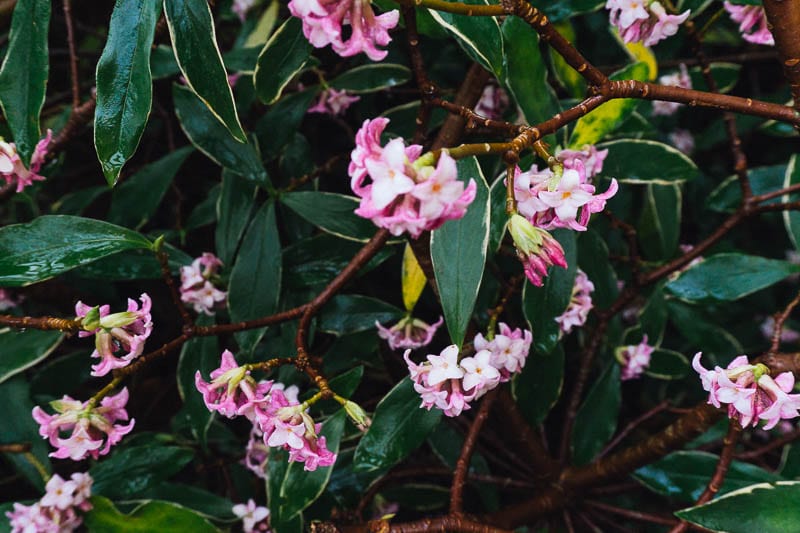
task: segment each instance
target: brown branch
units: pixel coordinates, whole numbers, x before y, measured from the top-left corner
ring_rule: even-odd
[[[284,192],[291,192],[307,182],[317,178],[324,174],[332,172],[336,164],[344,158],[340,154],[331,157],[321,166],[306,174],[300,177],[290,179],[289,183],[284,190]]]
[[[637,427],[657,414],[665,410],[669,405],[669,400],[665,400],[632,421],[614,438],[609,442],[601,452],[597,455],[595,461],[607,455],[612,450]]]
[[[484,117],[476,113],[471,109],[467,107],[461,106],[439,98],[434,98],[431,102],[449,112],[461,116],[465,121],[464,127],[469,130],[479,127],[483,127],[492,130],[509,135],[517,135],[524,127],[509,122],[490,119]]]
[[[591,500],[583,502],[589,507],[612,514],[635,520],[670,526],[677,524],[677,520],[672,518],[622,508]]]
[[[785,322],[788,318],[794,309],[800,302],[800,291],[786,307],[783,311],[775,315],[774,324],[774,328],[772,336],[771,343],[768,353],[772,354],[777,352],[780,346],[781,336]]]
[[[78,57],[76,45],[72,12],[71,0],[63,0],[63,8],[66,27],[68,48],[69,52],[69,60],[71,79],[72,101],[73,109],[77,109],[81,105],[80,90],[80,84],[78,64]]]
[[[420,107],[415,122],[416,127],[412,142],[416,144],[423,144],[425,139],[429,122],[431,117],[432,107],[431,99],[437,94],[438,88],[432,83],[427,74],[420,49],[420,38],[417,28],[416,10],[412,2],[402,2],[401,9],[406,28],[406,34],[410,60],[415,80],[421,96]]]
[[[454,515],[459,515],[463,513],[463,492],[470,462],[480,431],[487,419],[492,405],[497,396],[498,390],[494,389],[486,395],[481,404],[466,436],[454,472],[450,496],[450,513]]]
[[[167,286],[173,303],[178,310],[185,328],[191,328],[193,325],[193,321],[179,295],[173,279],[169,263],[169,254],[163,250],[159,250],[156,254],[160,266],[161,274],[163,280]]]
[[[0,326],[5,326],[20,329],[57,330],[73,333],[81,330],[81,321],[74,319],[68,319],[52,317],[19,317],[8,315],[0,315]]]
[[[299,318],[302,316],[308,304],[305,304],[300,306],[264,317],[247,321],[237,323],[207,326],[195,326],[192,331],[193,336],[207,336],[238,332],[272,325]]]
[[[87,125],[93,118],[96,105],[96,99],[93,95],[91,98],[73,110],[66,124],[53,139],[48,148],[47,158],[52,159],[75,137],[80,133],[81,129]]]
[[[481,96],[484,87],[492,76],[479,65],[473,64],[467,72],[464,80],[454,98],[453,105],[470,109],[475,107]],[[462,137],[465,125],[465,119],[458,115],[449,115],[440,129],[432,145],[432,150],[456,145]]]
[[[735,454],[734,458],[738,460],[752,460],[762,456],[774,450],[781,448],[786,445],[791,443],[800,438],[800,427],[788,433],[761,447],[745,452]]]
[[[800,34],[798,30],[800,26],[800,2],[788,0],[764,0],[763,4],[769,27],[774,38],[776,47],[783,67],[784,75],[789,82],[794,102],[794,108],[800,113]]]
[[[28,442],[23,443],[16,443],[0,444],[0,453],[25,453],[30,452],[32,448],[32,444]]]

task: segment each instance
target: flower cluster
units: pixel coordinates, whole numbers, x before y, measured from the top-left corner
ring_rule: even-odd
[[[679,71],[672,74],[661,76],[659,79],[659,84],[667,86],[673,86],[686,89],[692,89],[692,83],[686,65],[682,63],[680,66]],[[654,101],[652,115],[672,115],[682,104],[676,102],[658,101]]]
[[[642,341],[636,345],[630,345],[618,348],[614,354],[622,367],[621,378],[624,381],[639,378],[644,372],[650,364],[651,356],[655,348],[648,344],[648,336],[644,335]]]
[[[96,377],[104,376],[114,369],[125,367],[142,354],[146,339],[150,336],[153,326],[150,313],[151,307],[151,298],[144,292],[140,297],[141,309],[134,299],[128,299],[128,311],[111,314],[109,305],[91,307],[79,301],[75,306],[76,318],[81,320],[83,331],[79,332],[80,337],[95,335],[95,348],[92,358],[100,358],[100,362],[92,367],[92,375]]]
[[[376,322],[379,337],[388,341],[389,346],[393,350],[404,348],[416,349],[425,346],[430,343],[436,331],[443,324],[443,318],[440,316],[438,321],[430,325],[423,321],[415,318],[409,314],[389,329]]]
[[[67,533],[74,531],[82,524],[82,518],[76,511],[87,512],[93,508],[89,500],[93,480],[88,473],[73,473],[69,480],[65,480],[57,474],[53,475],[45,486],[46,493],[39,501],[30,506],[14,503],[13,510],[5,513],[9,519],[12,533],[36,533],[40,532]]]
[[[190,266],[183,266],[180,270],[181,280],[180,293],[181,301],[192,305],[197,313],[204,313],[209,316],[213,315],[216,307],[223,306],[227,298],[227,292],[217,289],[212,282],[217,276],[218,271],[222,264],[221,260],[211,253],[206,252],[194,260]]]
[[[383,118],[365,121],[356,135],[356,146],[352,153],[348,171],[351,177],[351,187],[361,201],[355,212],[362,217],[371,219],[377,226],[388,229],[395,236],[407,232],[416,239],[423,231],[437,229],[448,220],[461,218],[475,197],[477,184],[472,179],[466,188],[457,178],[456,162],[443,150],[434,168],[432,154],[420,157],[422,147],[418,145],[405,146],[403,139],[398,138],[391,141],[383,148],[380,144],[380,136],[390,120]],[[371,181],[366,183],[368,175]]]
[[[49,455],[56,458],[69,458],[75,461],[81,460],[88,456],[95,458],[108,453],[112,446],[120,442],[123,436],[131,432],[134,426],[135,420],[131,418],[127,425],[116,424],[128,421],[129,417],[125,407],[129,398],[127,388],[123,388],[118,394],[104,397],[96,407],[91,401],[81,402],[66,395],[61,399],[49,403],[56,413],[51,416],[38,406],[34,407],[31,415],[40,426],[39,433],[43,438],[49,439],[50,444],[57,450]],[[62,434],[69,434],[69,438],[62,438]]]
[[[313,471],[318,467],[333,465],[337,455],[327,450],[325,437],[318,435],[322,424],[316,424],[306,412],[307,405],[299,403],[294,395],[284,390],[283,386],[269,381],[256,382],[250,375],[250,367],[238,365],[232,353],[226,349],[222,354],[220,367],[211,372],[212,382],[204,381],[199,371],[195,374],[195,385],[202,395],[207,408],[229,418],[244,416],[254,424],[254,432],[267,446],[282,447],[289,452],[289,461],[304,462],[304,470]]]
[[[500,332],[489,341],[480,334],[474,338],[475,356],[458,359],[459,351],[456,345],[447,346],[439,355],[428,354],[426,363],[416,365],[409,357],[411,350],[406,350],[404,355],[415,390],[422,398],[421,406],[429,410],[434,406],[442,410],[445,415],[453,417],[460,415],[463,410],[471,409],[469,403],[496,387],[500,383],[509,381],[512,374],[521,370],[529,353],[532,338],[531,331],[518,329],[512,330],[502,322],[499,326]]]
[[[387,45],[391,40],[388,31],[394,28],[399,20],[399,12],[395,10],[376,16],[368,0],[290,0],[289,9],[292,15],[301,19],[305,36],[314,47],[322,48],[330,44],[335,53],[343,57],[349,57],[363,52],[375,62],[386,58],[387,52],[376,47]],[[342,24],[350,24],[350,36],[345,42],[342,35]]]
[[[46,137],[38,142],[31,157],[30,168],[26,168],[17,152],[15,143],[6,143],[0,137],[0,173],[6,181],[8,186],[13,186],[16,182],[16,192],[21,192],[26,187],[32,185],[34,181],[42,181],[46,178],[38,174],[45,161],[45,158],[49,144],[52,138],[52,131],[48,129]]]
[[[475,113],[484,117],[495,120],[501,119],[504,112],[508,109],[510,102],[507,92],[502,88],[491,83],[485,86],[479,100],[474,109]]]
[[[688,10],[679,15],[672,15],[667,13],[663,5],[658,0],[607,0],[605,7],[610,10],[610,21],[618,30],[624,42],[641,42],[647,46],[651,46],[666,38],[676,34],[679,26],[688,19],[690,11]]]
[[[268,508],[261,506],[257,506],[253,499],[249,499],[247,504],[237,504],[233,506],[232,511],[236,516],[242,520],[243,533],[247,533],[266,532],[270,531],[269,526],[269,520],[270,512]]]
[[[510,218],[508,228],[514,244],[517,256],[523,265],[525,274],[529,281],[536,286],[542,286],[549,267],[555,265],[566,269],[567,265],[563,249],[558,241],[547,231],[534,226],[526,219],[518,214],[513,214]]]
[[[708,403],[718,407],[722,404],[728,404],[728,416],[732,419],[738,420],[743,427],[756,426],[760,420],[767,421],[763,429],[768,430],[775,427],[781,419],[792,419],[798,416],[800,407],[800,394],[787,394],[794,389],[794,375],[790,372],[781,373],[773,379],[770,375],[768,368],[762,364],[750,365],[746,355],[737,356],[724,370],[717,365],[712,371],[705,368],[700,364],[701,354],[699,351],[693,359],[692,366],[699,373],[704,390],[709,392]]]
[[[591,294],[594,290],[594,286],[587,276],[582,270],[578,269],[576,275],[575,281],[570,302],[566,310],[559,317],[554,318],[559,325],[562,334],[569,334],[574,327],[580,327],[584,325],[593,306],[592,301]]]
[[[359,96],[349,95],[346,90],[339,90],[332,88],[328,88],[321,92],[314,106],[308,109],[307,113],[318,113],[327,114],[333,116],[337,116],[341,115],[354,103],[360,100]]]
[[[775,45],[774,38],[769,29],[764,9],[761,5],[739,5],[726,1],[723,4],[730,17],[734,22],[739,23],[739,30],[742,36],[746,41],[757,44],[768,45]]]

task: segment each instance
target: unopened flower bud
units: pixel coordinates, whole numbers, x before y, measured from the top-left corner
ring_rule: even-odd
[[[371,425],[371,420],[363,409],[356,403],[348,400],[344,405],[344,408],[347,414],[356,425],[360,429],[363,431]]]
[[[99,306],[95,306],[88,311],[86,315],[82,318],[81,323],[83,329],[87,331],[93,332],[100,327],[100,317]]]

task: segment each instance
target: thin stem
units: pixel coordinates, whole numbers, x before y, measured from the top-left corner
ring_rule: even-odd
[[[161,274],[162,278],[168,289],[174,305],[178,310],[183,322],[184,326],[190,328],[193,326],[193,319],[189,314],[179,295],[173,279],[169,263],[169,256],[167,252],[162,249],[156,252],[156,256],[160,265]]]
[[[745,452],[735,454],[734,458],[738,460],[742,460],[746,461],[755,459],[764,455],[774,450],[781,448],[786,445],[791,443],[800,438],[800,429],[796,429],[788,433],[761,447]]]
[[[467,475],[469,464],[481,429],[488,418],[491,407],[497,395],[497,388],[487,393],[484,398],[465,438],[456,466],[451,487],[450,504],[450,513],[457,516],[463,512],[463,492]]]
[[[78,57],[76,45],[72,12],[71,0],[63,0],[63,8],[65,20],[69,53],[69,60],[71,79],[71,87],[72,93],[73,109],[77,109],[81,105],[80,90],[80,84],[78,64]]]
[[[600,459],[606,455],[612,450],[634,430],[644,422],[665,410],[669,405],[669,401],[665,400],[635,419],[631,422],[610,442],[606,446],[598,455],[596,459]]]
[[[786,307],[783,311],[775,315],[774,324],[774,328],[772,336],[770,348],[768,353],[777,353],[780,345],[781,337],[784,325],[791,313],[798,304],[800,304],[800,292],[799,292],[790,303]]]
[[[20,317],[8,315],[0,315],[0,326],[7,326],[20,329],[58,330],[70,333],[78,332],[82,329],[80,320],[74,319],[68,319],[53,317]]]
[[[635,520],[670,526],[675,525],[677,521],[670,518],[643,512],[626,509],[614,506],[600,502],[591,500],[584,501],[586,506],[591,507],[609,513]]]

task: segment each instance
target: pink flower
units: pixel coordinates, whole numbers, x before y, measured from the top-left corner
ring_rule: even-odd
[[[0,288],[0,311],[5,311],[12,308],[17,306],[20,300],[14,297],[11,292],[7,289]]]
[[[251,9],[255,3],[255,0],[233,0],[233,5],[232,3],[231,9],[240,19],[243,23],[245,19],[247,11]]]
[[[434,406],[442,410],[446,416],[454,417],[460,415],[462,411],[470,408],[469,403],[472,398],[464,395],[461,379],[466,372],[457,364],[458,350],[456,344],[446,347],[439,355],[427,355],[428,362],[416,365],[410,358],[411,349],[406,350],[404,355],[415,390],[421,396],[422,402],[420,406],[429,410]]]
[[[265,507],[257,506],[253,499],[249,499],[247,504],[235,504],[232,509],[233,513],[243,521],[243,529],[244,533],[251,533],[269,530],[269,519],[270,513],[269,509]]]
[[[301,19],[305,36],[314,47],[321,48],[329,44],[339,56],[348,57],[364,52],[372,61],[379,61],[385,58],[387,52],[376,47],[387,45],[391,40],[388,31],[396,26],[399,20],[399,13],[396,9],[376,17],[368,0],[290,0],[289,9],[292,15]],[[342,37],[342,24],[350,24],[350,36],[345,42]]]
[[[739,5],[726,1],[722,4],[733,21],[739,23],[739,30],[745,40],[752,43],[774,46],[774,39],[769,29],[763,7],[759,5]]]
[[[470,394],[477,397],[481,392],[490,390],[496,387],[501,381],[501,374],[491,361],[494,356],[493,352],[486,350],[480,350],[474,356],[463,358],[459,363],[464,372],[462,383],[465,391],[474,391]]]
[[[47,439],[57,450],[49,455],[58,458],[69,458],[77,461],[89,456],[96,459],[101,455],[106,455],[112,446],[120,442],[123,436],[129,433],[133,428],[135,422],[132,418],[127,425],[116,425],[121,421],[128,421],[128,415],[125,409],[129,396],[127,388],[123,388],[118,394],[104,397],[100,402],[100,406],[93,406],[88,402],[81,402],[66,396],[59,400],[50,403],[57,414],[49,415],[37,405],[33,410],[32,416],[40,426],[39,432],[42,437]],[[62,438],[61,434],[69,434],[68,438]]]
[[[194,260],[190,266],[184,266],[180,268],[181,280],[180,292],[182,301],[192,305],[197,313],[204,313],[209,316],[214,315],[214,309],[224,305],[227,298],[227,292],[217,289],[211,281],[218,281],[218,270],[223,264],[214,254],[206,252]]]
[[[668,75],[661,76],[658,81],[661,85],[677,87],[687,89],[692,89],[691,79],[685,64],[681,64],[679,72]],[[653,101],[653,115],[671,115],[684,104],[674,102],[658,101]]]
[[[607,0],[605,7],[610,10],[610,21],[612,25],[616,26],[624,42],[641,42],[647,46],[651,46],[668,37],[677,33],[678,27],[689,17],[690,11],[688,10],[679,15],[668,15],[660,2],[651,0]]]
[[[532,342],[532,331],[517,328],[513,330],[506,324],[501,322],[499,326],[499,333],[496,333],[492,339],[488,340],[479,332],[475,337],[473,343],[475,349],[479,351],[488,350],[491,354],[491,364],[500,372],[500,382],[506,382],[510,380],[513,373],[521,371],[524,366],[529,353]]]
[[[484,88],[481,96],[474,109],[475,113],[484,117],[495,120],[502,118],[503,114],[509,106],[510,101],[508,95],[504,89],[489,82]]]
[[[669,142],[676,148],[683,153],[688,155],[694,151],[695,143],[693,136],[688,130],[677,128],[674,131],[668,134]]]
[[[239,366],[230,350],[226,350],[222,353],[220,367],[210,372],[211,382],[204,381],[199,370],[195,375],[195,386],[202,395],[207,408],[211,411],[216,411],[228,418],[242,415],[254,421],[256,415],[255,411],[257,407],[266,402],[266,397],[272,386],[272,382],[268,381],[257,384],[251,376],[248,366]]]
[[[267,465],[269,457],[269,447],[263,442],[262,433],[256,424],[251,431],[250,438],[246,447],[245,457],[243,463],[247,468],[257,476],[263,479],[267,479]]]
[[[562,163],[565,169],[575,169],[579,168],[578,161],[582,166],[587,179],[593,177],[602,172],[604,161],[608,154],[608,149],[603,150],[599,150],[593,145],[584,145],[581,150],[575,150],[567,149],[561,150],[556,154],[556,159]]]
[[[0,137],[0,173],[10,187],[16,182],[16,192],[20,192],[26,187],[32,185],[34,181],[42,181],[46,179],[44,176],[38,175],[38,173],[45,161],[48,146],[52,138],[52,131],[48,129],[46,137],[38,142],[31,157],[30,168],[26,168],[17,152],[15,143],[5,143]]]
[[[542,287],[544,278],[547,274],[548,267],[555,265],[565,268],[567,267],[563,249],[559,243],[545,230],[535,227],[527,220],[518,214],[510,216],[509,229],[518,257],[523,265],[526,276],[533,285]]]
[[[308,109],[307,113],[321,113],[336,116],[343,115],[350,105],[360,100],[359,96],[352,96],[348,95],[346,90],[339,90],[332,88],[328,88],[321,92],[315,105]]]
[[[388,341],[389,346],[393,350],[401,348],[419,348],[425,346],[430,343],[435,333],[443,322],[443,318],[440,316],[438,321],[431,325],[409,315],[400,320],[399,322],[390,328],[385,327],[376,322],[379,337]]]
[[[650,364],[651,354],[656,349],[648,344],[648,336],[644,335],[642,341],[637,345],[631,345],[622,347],[617,349],[615,356],[622,366],[621,379],[624,381],[639,378]]]
[[[594,291],[594,286],[587,276],[582,270],[578,269],[576,275],[570,303],[564,313],[555,319],[559,324],[562,334],[569,334],[574,327],[580,327],[584,325],[593,306],[590,293]]]
[[[429,385],[436,385],[450,379],[461,379],[464,375],[464,370],[459,366],[458,359],[458,349],[456,345],[451,345],[446,348],[438,355],[428,355],[427,358],[430,364],[427,381]]]
[[[91,357],[101,359],[100,363],[93,365],[91,375],[98,377],[104,376],[114,369],[125,367],[142,354],[146,339],[150,336],[153,326],[150,313],[151,307],[151,298],[145,292],[139,297],[142,303],[141,310],[135,300],[129,298],[127,312],[109,314],[111,308],[107,305],[90,307],[80,301],[75,305],[76,317],[82,320],[83,331],[78,335],[83,337],[95,334],[95,349]]]
[[[356,135],[356,146],[351,155],[351,162],[348,170],[351,177],[351,186],[355,194],[362,199],[355,213],[362,217],[371,219],[376,225],[387,229],[395,236],[406,232],[416,239],[423,231],[437,229],[448,220],[461,218],[475,197],[476,185],[473,179],[466,187],[457,178],[456,164],[446,151],[442,151],[435,168],[432,154],[420,157],[422,147],[417,145],[405,146],[403,139],[394,139],[381,148],[380,136],[389,120],[381,118],[365,121]]]
[[[5,513],[9,519],[12,531],[16,533],[64,533],[74,531],[82,524],[82,517],[76,513],[76,509],[85,512],[91,510],[92,506],[88,499],[91,494],[91,487],[93,480],[89,474],[79,473],[74,473],[68,482],[55,473],[46,484],[46,493],[39,501],[29,507],[15,502],[13,511]]]

